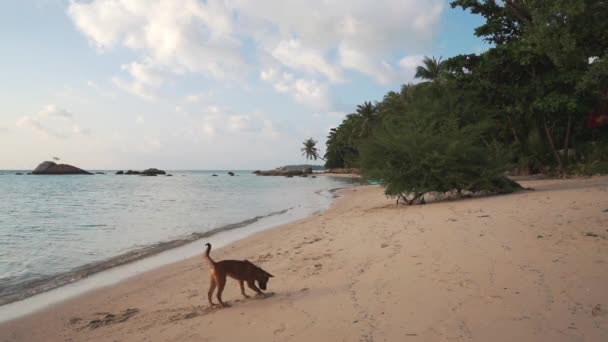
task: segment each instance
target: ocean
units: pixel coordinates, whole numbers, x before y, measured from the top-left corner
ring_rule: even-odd
[[[248,232],[247,227],[255,225],[257,230],[265,229],[315,214],[328,208],[333,198],[333,189],[350,186],[351,180],[328,177],[295,177],[257,176],[248,171],[234,171],[236,176],[229,176],[226,171],[171,171],[172,177],[163,176],[151,177],[132,175],[115,175],[113,171],[102,171],[107,174],[90,176],[83,175],[41,176],[26,175],[26,171],[0,171],[0,305],[17,301],[88,277],[96,273],[201,239],[210,238],[215,234],[230,230],[232,239],[236,239]]]

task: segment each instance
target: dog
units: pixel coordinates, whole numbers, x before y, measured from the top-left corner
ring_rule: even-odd
[[[226,282],[227,275],[239,281],[241,293],[245,298],[251,298],[245,293],[244,282],[246,282],[249,288],[256,292],[259,295],[263,295],[263,292],[259,289],[266,290],[269,279],[274,276],[247,260],[224,260],[216,262],[210,257],[211,243],[205,243],[206,249],[204,254],[204,258],[210,266],[210,287],[208,293],[208,301],[211,306],[218,305],[212,302],[212,295],[217,287],[217,298],[222,308],[227,306],[222,300],[222,295]],[[259,288],[254,284],[256,280],[258,282]]]

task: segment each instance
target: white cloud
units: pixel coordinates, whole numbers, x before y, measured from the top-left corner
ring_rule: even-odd
[[[401,81],[397,56],[402,56],[408,51],[416,51],[429,42],[444,7],[444,0],[351,0],[347,1],[303,0],[284,1],[262,0],[253,1],[247,0],[94,0],[86,2],[72,1],[67,12],[77,28],[102,52],[120,47],[130,49],[139,54],[136,60],[122,67],[130,79],[116,77],[112,80],[118,87],[138,96],[150,99],[155,98],[166,78],[191,73],[202,74],[216,80],[242,80],[246,72],[251,69],[260,71],[268,65],[277,65],[295,79],[273,84],[278,93],[296,88],[296,80],[300,80],[298,87],[303,94],[296,95],[301,101],[308,102],[311,97],[318,103],[326,81],[332,83],[347,80],[346,71],[353,70],[364,74],[383,84]]]
[[[405,74],[407,79],[413,79],[416,72],[416,68],[421,65],[424,58],[424,56],[418,55],[413,55],[409,56],[405,56],[399,61],[399,65],[402,70]]]
[[[67,110],[56,106],[57,105],[50,104],[34,115],[27,115],[22,117],[17,120],[16,125],[19,128],[23,128],[30,129],[46,137],[67,138],[76,135],[82,134],[86,135],[90,134],[90,130],[81,128],[79,124],[77,123],[73,114]]]
[[[330,105],[327,85],[314,80],[310,80],[297,78],[292,74],[280,71],[275,68],[271,67],[263,70],[260,74],[261,79],[272,84],[277,92],[290,94],[297,102],[304,104],[312,108],[319,109],[327,109]]]
[[[261,138],[267,140],[277,140],[281,135],[267,114],[260,112],[250,112],[246,113],[236,112],[228,108],[220,107],[215,105],[211,105],[206,107],[201,111],[190,116],[193,121],[189,126],[196,129],[189,133],[196,141],[200,137],[210,139],[217,137],[223,139],[232,139],[236,141],[251,138]]]
[[[322,52],[311,48],[303,47],[301,42],[297,39],[281,40],[272,52],[272,56],[282,63],[284,65],[297,70],[301,70],[315,74],[321,74],[328,78],[331,81],[335,82],[342,79],[341,72],[337,67],[333,66],[325,60]]]
[[[392,70],[396,61],[393,56],[403,55],[405,50],[413,51],[428,43],[443,11],[444,0],[380,0],[372,2],[365,0],[335,1],[329,2],[322,0],[297,0],[280,2],[269,0],[250,1],[246,0],[233,0],[227,2],[232,9],[241,15],[243,31],[267,48],[271,46],[272,55],[286,67],[305,72],[320,73],[334,81],[338,78],[343,68],[351,69],[368,75],[382,83],[393,81]],[[338,56],[332,60],[338,49]]]
[[[366,54],[356,49],[351,48],[345,45],[339,47],[340,64],[346,68],[354,69],[375,79],[378,83],[385,84],[398,81],[400,79],[390,64],[385,61],[375,61]]]
[[[188,72],[200,73],[219,79],[223,79],[238,72],[244,66],[240,53],[241,43],[233,34],[233,21],[232,14],[220,0],[210,0],[205,2],[194,0],[175,1],[171,0],[95,0],[90,2],[71,2],[68,8],[68,13],[78,29],[88,37],[91,42],[101,50],[107,50],[120,46],[141,52],[146,62],[155,68],[169,71],[178,74]],[[139,85],[135,84],[132,88],[136,93],[140,93]],[[134,70],[128,70],[133,76]]]
[[[120,67],[127,72],[131,76],[131,80],[127,81],[117,77],[113,77],[114,84],[121,89],[138,96],[150,100],[155,100],[157,97],[156,93],[163,83],[163,79],[159,72],[154,67],[150,61],[143,63],[134,62],[130,64],[125,64]]]

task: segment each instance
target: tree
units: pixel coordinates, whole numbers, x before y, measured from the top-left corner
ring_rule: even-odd
[[[569,158],[567,152],[573,144],[589,138],[585,128],[587,115],[597,102],[602,90],[601,78],[590,76],[596,69],[589,61],[590,57],[603,57],[608,50],[608,24],[605,19],[608,14],[608,7],[605,1],[589,0],[511,0],[500,3],[493,0],[454,0],[451,5],[484,17],[486,22],[475,30],[476,34],[495,46],[483,54],[470,79],[486,94],[479,98],[502,113],[500,126],[504,128],[503,132],[511,132],[524,151],[529,151],[527,137],[538,135],[561,175],[565,173]],[[592,79],[599,82],[586,82]]]
[[[372,126],[376,122],[378,117],[377,114],[377,110],[375,106],[370,102],[365,101],[362,105],[357,105],[356,115],[360,116],[360,120],[358,129],[358,137],[362,137],[362,138],[366,137],[370,134]]]
[[[434,57],[428,58],[430,57],[425,56],[423,60],[423,65],[417,67],[416,70],[415,78],[419,78],[424,80],[433,81],[433,82],[439,80],[443,77],[444,71],[444,63],[441,59],[441,56],[438,60]]]
[[[424,203],[424,195],[431,193],[441,196],[451,192],[460,193],[463,191],[476,192],[506,193],[521,188],[518,184],[508,179],[503,173],[509,168],[509,151],[492,140],[491,133],[493,125],[491,116],[485,115],[482,107],[476,105],[475,99],[468,99],[468,93],[459,92],[457,86],[436,84],[431,86],[418,85],[412,101],[405,112],[392,116],[389,122],[375,129],[371,137],[361,148],[361,172],[367,177],[384,180],[386,194],[405,204]]]
[[[307,160],[316,160],[318,159],[325,160],[319,156],[319,153],[317,148],[316,147],[317,141],[312,138],[313,137],[306,139],[303,143],[304,147],[301,148],[302,154],[302,156],[305,156]]]

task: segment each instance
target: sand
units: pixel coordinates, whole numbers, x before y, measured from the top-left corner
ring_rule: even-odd
[[[521,184],[537,189],[509,195],[437,202],[421,206],[396,207],[393,201],[385,198],[379,186],[360,186],[343,191],[340,199],[325,213],[260,233],[212,252],[214,259],[249,259],[277,276],[270,281],[268,297],[242,300],[237,282],[229,281],[223,297],[232,307],[222,309],[210,308],[206,300],[208,285],[207,268],[199,257],[163,267],[67,301],[46,310],[0,325],[0,341],[446,341],[608,341],[608,176],[587,179],[527,181]]]

